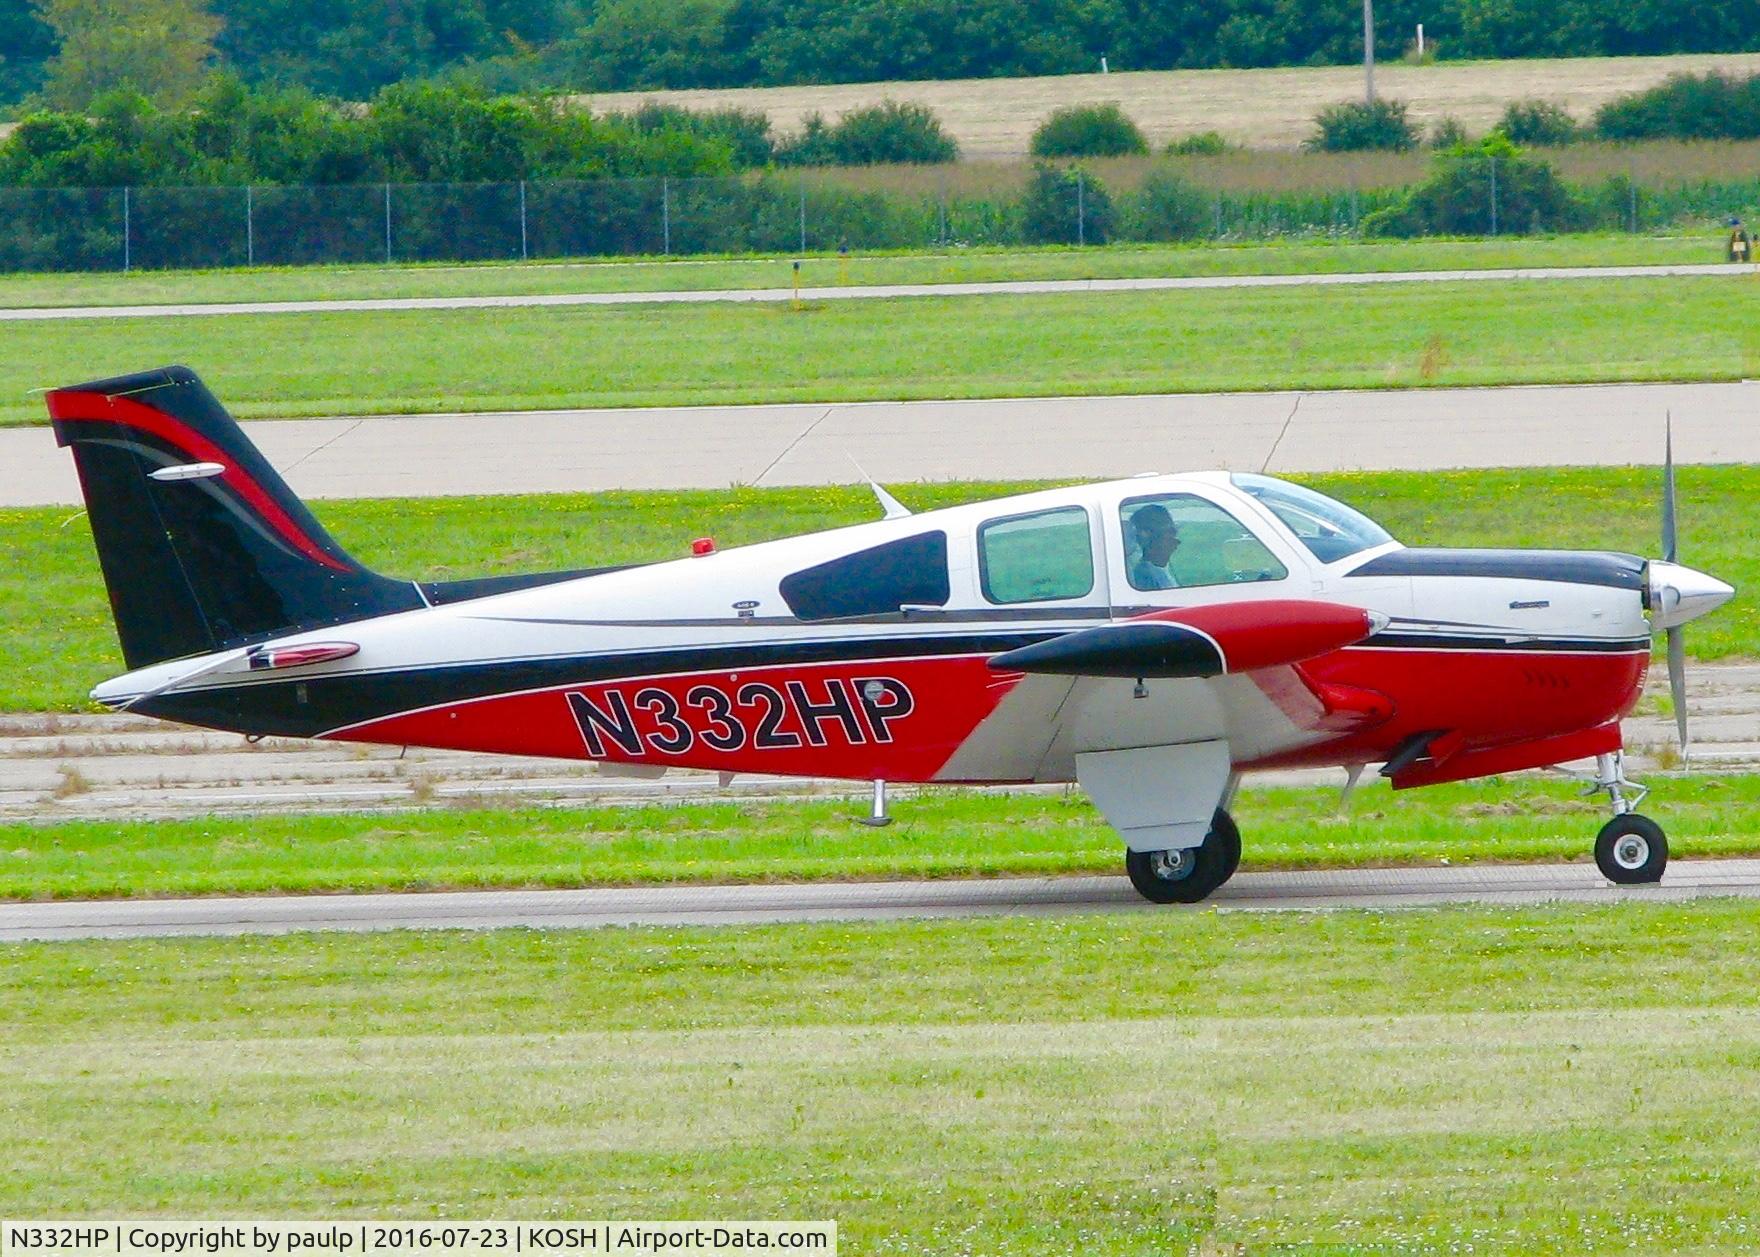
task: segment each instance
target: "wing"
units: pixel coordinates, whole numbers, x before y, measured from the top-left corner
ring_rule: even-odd
[[[1194,846],[1209,830],[1212,813],[1224,801],[1234,764],[1286,747],[1329,737],[1391,715],[1391,706],[1382,696],[1311,683],[1301,672],[1299,662],[1360,642],[1383,627],[1385,618],[1360,608],[1304,600],[1258,600],[1155,612],[1131,620],[1078,631],[995,656],[988,665],[999,672],[1027,674],[1022,690],[1059,681],[1066,687],[1044,731],[1046,750],[1034,774],[1041,779],[1077,779],[1133,850]]]
[[[1362,641],[1386,625],[1386,617],[1361,608],[1306,600],[1258,600],[1200,607],[1160,610],[1123,622],[1075,632],[997,655],[988,662],[992,669],[1033,674],[1156,679],[1215,677],[1292,664]]]

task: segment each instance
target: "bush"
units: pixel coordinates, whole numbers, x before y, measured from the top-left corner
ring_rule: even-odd
[[[801,134],[776,146],[776,160],[783,165],[814,165],[935,164],[957,160],[958,145],[945,131],[934,112],[924,105],[886,101],[878,105],[845,112],[835,125],[828,125],[818,112],[806,116]]]
[[[1022,234],[1028,243],[1103,244],[1113,237],[1115,225],[1115,212],[1110,196],[1098,180],[1078,167],[1060,167],[1047,162],[1037,162],[1022,204]]]
[[[1484,235],[1497,234],[1516,235],[1580,229],[1588,218],[1586,207],[1567,189],[1549,163],[1526,157],[1504,136],[1495,132],[1478,145],[1460,146],[1438,155],[1431,175],[1395,204],[1365,216],[1361,227],[1365,235],[1409,237],[1427,235]]]
[[[1142,132],[1116,102],[1103,104],[1071,106],[1056,110],[1041,123],[1031,137],[1030,152],[1037,157],[1095,157],[1143,154],[1148,152],[1147,142]]]
[[[1535,99],[1512,102],[1506,108],[1497,128],[1518,146],[1559,146],[1573,143],[1581,138],[1581,130],[1565,108],[1555,103]]]
[[[1760,136],[1760,74],[1743,79],[1714,72],[1701,76],[1675,75],[1656,87],[1617,98],[1598,109],[1593,128],[1600,137],[1617,141],[1656,138],[1705,139],[1748,139]]]
[[[1214,225],[1214,201],[1212,196],[1171,170],[1157,169],[1148,173],[1130,206],[1128,217],[1128,234],[1131,239],[1147,241],[1168,241],[1192,239],[1210,235]]]
[[[1315,117],[1316,131],[1303,145],[1310,151],[1338,152],[1343,151],[1382,150],[1407,151],[1419,143],[1418,130],[1408,118],[1407,107],[1403,102],[1383,99],[1371,103],[1349,102],[1325,107]]]
[[[734,163],[739,168],[764,167],[773,160],[774,148],[769,117],[760,111],[730,107],[698,112],[680,106],[647,100],[626,118],[619,115],[608,115],[608,120],[622,122],[643,133],[671,132],[724,141],[729,145]]]
[[[866,165],[886,163],[933,164],[955,161],[958,156],[958,145],[945,131],[935,113],[925,105],[884,100],[880,105],[848,112],[841,117],[835,132],[835,145],[842,165]]]
[[[1471,139],[1461,121],[1451,114],[1440,119],[1433,125],[1429,140],[1430,147],[1437,149],[1447,149],[1470,144]]]
[[[1209,156],[1222,155],[1235,149],[1218,131],[1211,130],[1173,139],[1169,142],[1164,151],[1169,156]]]

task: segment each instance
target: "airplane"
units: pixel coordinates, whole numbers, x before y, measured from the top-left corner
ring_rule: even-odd
[[[1621,728],[1645,680],[1654,632],[1665,632],[1678,731],[1686,739],[1682,625],[1724,604],[1733,588],[1676,562],[1672,442],[1665,465],[1663,558],[1606,552],[1407,548],[1359,511],[1287,480],[1244,473],[1150,474],[913,514],[876,484],[881,520],[721,551],[704,538],[685,557],[643,565],[437,582],[392,579],[364,568],[332,539],[192,371],[176,366],[53,390],[46,395],[55,437],[74,457],[128,672],[91,691],[104,707],[240,733],[582,759],[641,775],[675,767],[872,782],[871,823],[887,823],[887,783],[1079,783],[1123,840],[1131,883],[1155,903],[1199,902],[1226,882],[1239,864],[1242,838],[1229,810],[1246,771],[1342,766],[1349,790],[1373,763],[1397,790],[1594,758],[1589,790],[1606,794],[1613,814],[1593,843],[1597,867],[1615,884],[1659,881],[1669,856],[1663,828],[1635,810],[1645,792],[1624,774]]]

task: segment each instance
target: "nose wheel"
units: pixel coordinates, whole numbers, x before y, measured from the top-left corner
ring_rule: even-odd
[[[1630,885],[1660,882],[1668,857],[1666,836],[1660,826],[1650,819],[1634,812],[1612,818],[1600,831],[1594,847],[1595,860],[1603,875],[1616,884]]]
[[[1157,851],[1126,851],[1126,869],[1133,886],[1145,898],[1156,903],[1193,903],[1201,901],[1227,881],[1238,868],[1241,855],[1241,840],[1238,828],[1228,812],[1220,808],[1214,813],[1210,831],[1198,847]]]
[[[1615,753],[1597,756],[1596,776],[1590,791],[1608,793],[1614,812],[1613,818],[1599,831],[1594,846],[1594,855],[1598,868],[1609,881],[1621,885],[1651,884],[1661,881],[1668,859],[1667,839],[1661,825],[1633,810],[1648,790],[1626,779],[1623,770],[1623,755]]]

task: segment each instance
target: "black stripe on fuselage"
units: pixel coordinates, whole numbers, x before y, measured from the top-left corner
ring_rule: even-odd
[[[373,673],[347,673],[175,692],[138,702],[131,710],[162,718],[250,733],[306,737],[408,711],[504,694],[667,674],[895,658],[928,658],[1001,653],[1059,634],[1029,633],[842,639],[837,641],[745,643],[601,655],[486,661]]]
[[[1517,637],[1481,637],[1472,635],[1383,632],[1359,644],[1360,648],[1466,651],[1496,651],[1570,653],[1628,653],[1649,652],[1650,638],[1610,639],[1557,637],[1541,639]]]
[[[1002,653],[1062,635],[1056,631],[851,638],[805,642],[743,643],[601,655],[484,661],[376,672],[357,672],[266,680],[168,693],[138,702],[131,710],[156,717],[246,733],[307,737],[411,711],[506,694],[671,674],[885,659],[930,658]],[[1414,634],[1382,634],[1350,649],[1367,648],[1529,652],[1629,652],[1647,648],[1648,642],[1573,639],[1517,640]]]
[[[1399,576],[1500,578],[1598,586],[1643,592],[1645,559],[1626,553],[1531,550],[1406,548],[1388,552],[1347,573],[1347,578]]]

